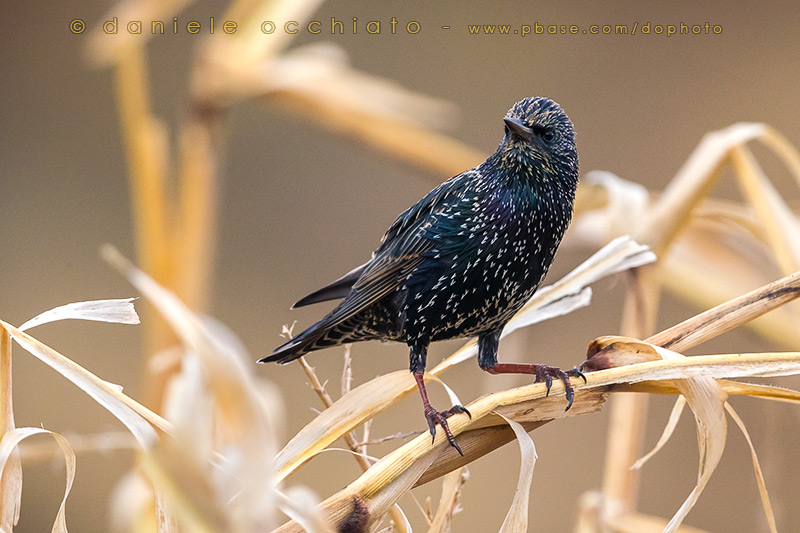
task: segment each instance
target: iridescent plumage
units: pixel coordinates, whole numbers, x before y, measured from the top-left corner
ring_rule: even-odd
[[[370,260],[330,285],[298,301],[295,307],[342,297],[343,301],[321,320],[260,361],[287,363],[306,353],[326,347],[367,340],[388,340],[408,343],[410,351],[410,368],[417,378],[432,434],[436,422],[441,424],[452,444],[458,449],[447,425],[446,416],[467,410],[458,406],[442,414],[430,408],[422,379],[428,344],[439,340],[479,336],[479,366],[492,373],[511,372],[531,373],[550,383],[553,376],[562,379],[567,387],[569,405],[572,400],[567,375],[579,375],[576,370],[568,374],[546,365],[506,365],[497,362],[497,346],[503,327],[534,293],[547,272],[571,218],[574,196],[578,180],[578,162],[572,123],[559,105],[545,97],[527,98],[515,104],[505,117],[505,135],[496,152],[481,164],[446,181],[398,217],[386,233]]]

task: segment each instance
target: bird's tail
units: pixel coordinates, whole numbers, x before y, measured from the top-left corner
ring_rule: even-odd
[[[277,348],[270,355],[258,360],[259,363],[276,362],[280,364],[286,364],[310,352],[329,347],[337,346],[348,343],[378,338],[373,334],[360,328],[360,321],[358,317],[354,317],[348,320],[331,324],[326,318],[313,325]]]
[[[323,326],[322,322],[319,322],[285,343],[275,349],[270,355],[258,360],[259,363],[276,362],[280,364],[286,364],[310,352],[322,347],[317,345],[327,332],[327,328]]]

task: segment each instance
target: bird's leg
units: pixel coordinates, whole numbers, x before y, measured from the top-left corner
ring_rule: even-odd
[[[462,451],[456,442],[447,422],[447,418],[457,413],[464,413],[471,417],[471,415],[467,409],[460,405],[455,405],[448,410],[444,411],[438,411],[431,405],[428,398],[423,376],[424,372],[413,372],[414,376],[422,398],[424,410],[424,414],[428,422],[430,432],[432,436],[432,440],[435,439],[435,435],[436,431],[435,427],[437,423],[441,426],[445,434],[450,445],[456,449],[460,455],[464,456]]]
[[[435,427],[437,423],[441,426],[445,434],[450,445],[456,449],[460,455],[464,456],[462,451],[456,442],[447,422],[447,418],[457,413],[466,413],[471,419],[471,415],[467,409],[460,405],[454,405],[449,410],[443,411],[436,410],[431,404],[428,397],[424,379],[424,374],[427,346],[421,347],[412,345],[410,356],[410,368],[416,381],[423,402],[424,414],[428,423],[429,429],[432,436],[432,440],[435,439],[436,428]]]
[[[574,393],[569,377],[580,377],[586,382],[585,376],[579,369],[575,368],[566,372],[557,367],[541,364],[519,363],[498,363],[497,358],[497,351],[501,330],[492,333],[481,335],[478,341],[479,350],[478,361],[481,368],[491,374],[526,374],[536,376],[535,382],[545,382],[548,396],[552,385],[553,378],[560,379],[564,385],[567,402],[566,411],[573,405]]]

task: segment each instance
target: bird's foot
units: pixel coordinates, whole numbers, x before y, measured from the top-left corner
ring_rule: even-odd
[[[467,414],[471,419],[471,413],[464,407],[460,405],[455,405],[448,410],[444,411],[438,411],[429,404],[425,406],[424,413],[427,420],[430,432],[432,436],[432,440],[435,439],[436,429],[436,424],[439,424],[444,432],[450,445],[455,448],[458,453],[463,457],[463,452],[457,444],[446,419],[455,414],[460,413]]]
[[[586,382],[585,376],[578,368],[574,368],[566,372],[557,367],[541,364],[536,366],[535,376],[536,376],[535,382],[545,382],[547,393],[548,396],[552,385],[553,378],[560,379],[564,385],[566,398],[568,403],[565,410],[569,410],[573,403],[574,395],[574,391],[569,378],[572,377],[579,377]]]

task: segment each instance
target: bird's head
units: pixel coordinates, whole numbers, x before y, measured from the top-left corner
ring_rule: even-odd
[[[559,185],[574,190],[578,180],[578,160],[575,142],[575,134],[571,120],[557,103],[545,97],[530,97],[517,102],[508,112],[504,119],[505,127],[505,135],[498,149],[498,153],[500,165],[526,174],[531,173],[534,180],[557,181]]]

